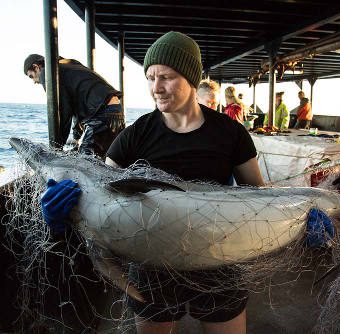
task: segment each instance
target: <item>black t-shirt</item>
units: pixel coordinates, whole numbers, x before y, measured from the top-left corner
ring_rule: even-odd
[[[234,167],[243,163],[256,156],[256,149],[248,132],[241,124],[225,115],[201,105],[202,112],[205,120],[201,127],[188,133],[177,133],[166,127],[161,113],[158,109],[141,117],[134,123],[123,130],[111,145],[106,155],[120,166],[126,168],[140,158],[149,162],[151,166],[161,169],[169,173],[177,175],[186,180],[215,181],[222,184],[228,184]]]

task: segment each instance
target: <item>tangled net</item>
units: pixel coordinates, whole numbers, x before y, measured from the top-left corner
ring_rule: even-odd
[[[328,294],[325,302],[319,317],[318,322],[314,330],[315,333],[326,334],[338,333],[340,324],[340,302],[339,298],[340,292],[340,277],[338,276],[330,285],[328,289]]]
[[[37,175],[16,179],[10,189],[2,189],[6,195],[6,213],[2,218],[2,227],[4,227],[3,244],[11,261],[8,265],[9,276],[7,282],[7,287],[12,286],[16,296],[12,301],[10,296],[3,307],[9,307],[10,316],[6,322],[5,316],[0,323],[0,329],[18,333],[87,333],[86,329],[95,331],[101,321],[101,327],[118,328],[126,315],[123,308],[126,297],[99,273],[94,270],[85,241],[76,230],[70,229],[62,236],[53,236],[43,220],[40,207],[40,200],[41,194],[45,189],[45,185]]]
[[[15,303],[13,307],[17,315],[9,325],[15,333],[135,333],[133,314],[127,306],[127,295],[117,290],[107,278],[92,265],[91,260],[101,255],[100,249],[94,244],[90,243],[74,228],[69,229],[64,236],[53,236],[43,221],[40,208],[40,197],[46,186],[37,174],[16,180],[10,189],[2,190],[6,195],[6,213],[2,218],[4,244],[12,259],[9,268],[11,279],[17,281]],[[135,283],[142,295],[156,289],[159,293],[151,298],[160,299],[169,304],[169,311],[174,312],[180,307],[185,309],[188,302],[196,303],[196,317],[200,318],[200,308],[215,310],[211,305],[197,305],[196,296],[201,293],[212,293],[219,298],[219,308],[233,308],[236,301],[240,303],[247,298],[246,289],[251,292],[250,300],[264,294],[270,300],[267,312],[274,310],[279,311],[275,304],[273,291],[281,291],[295,285],[306,275],[311,276],[308,295],[317,305],[312,308],[318,313],[310,323],[309,330],[319,334],[340,332],[340,275],[339,271],[340,259],[340,242],[338,234],[327,248],[312,249],[306,248],[303,234],[299,239],[277,252],[261,256],[244,263],[238,263],[214,270],[183,272],[175,269],[165,263],[162,269],[146,264],[134,264],[111,253],[110,260],[121,267],[123,273],[126,277],[129,272],[132,282],[140,275],[144,278]],[[181,180],[143,164],[138,163],[125,171],[121,179],[140,177],[173,183]],[[230,291],[242,291],[230,299]],[[212,188],[220,186],[214,184],[209,184]],[[189,287],[190,295],[184,295]],[[250,311],[249,322],[253,322]],[[170,305],[176,305],[175,311]],[[256,332],[255,324],[252,331]]]

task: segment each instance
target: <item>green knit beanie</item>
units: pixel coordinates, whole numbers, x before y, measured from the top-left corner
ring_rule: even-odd
[[[149,66],[159,64],[169,66],[184,77],[197,88],[201,80],[202,72],[202,67],[200,50],[198,44],[191,38],[179,32],[170,31],[158,39],[151,45],[146,54],[144,60],[144,72],[146,73]]]

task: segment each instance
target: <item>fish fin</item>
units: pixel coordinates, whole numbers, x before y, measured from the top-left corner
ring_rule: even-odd
[[[185,190],[173,184],[162,181],[146,179],[147,178],[131,178],[127,179],[123,179],[111,182],[110,181],[106,188],[112,191],[124,193],[128,194],[141,193],[146,193],[152,190],[159,189],[166,190],[170,190],[185,191]]]

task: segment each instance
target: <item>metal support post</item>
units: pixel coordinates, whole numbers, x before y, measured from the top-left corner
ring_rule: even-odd
[[[256,113],[256,108],[257,110],[256,103],[256,83],[254,83],[253,86],[253,112]]]
[[[295,83],[299,88],[301,90],[303,90],[303,80],[296,80]]]
[[[277,51],[278,51],[281,41],[278,40],[267,45],[266,48],[267,51],[269,56],[269,98],[268,119],[268,126],[273,126],[275,123],[275,100],[274,95],[276,79],[275,69]]]
[[[221,114],[223,112],[222,107],[222,103],[221,99],[222,89],[221,85],[222,83],[221,79],[218,80],[219,88],[219,101],[218,110]],[[223,93],[224,95],[224,92]]]
[[[312,109],[313,106],[313,88],[315,83],[317,79],[317,77],[313,76],[308,79],[308,80],[310,84],[311,88],[310,93],[310,103]]]
[[[275,69],[274,67],[275,61],[273,57],[270,57],[269,64],[269,100],[268,119],[268,126],[273,126],[275,123],[275,113],[274,115],[275,107],[275,103],[274,94],[276,79]]]
[[[118,44],[119,64],[119,81],[120,91],[122,92],[121,103],[123,114],[124,112],[124,58],[125,48],[124,41],[125,33],[120,31]]]
[[[86,44],[87,50],[86,48],[87,56],[87,67],[93,70],[94,70],[95,50],[95,8],[94,3],[91,1],[86,3],[85,12],[86,35]]]
[[[57,7],[57,0],[44,0],[43,4],[44,18],[45,44],[45,79],[46,83],[47,105],[48,131],[50,148],[62,148],[61,140],[60,121],[59,98],[59,70],[58,39]]]

